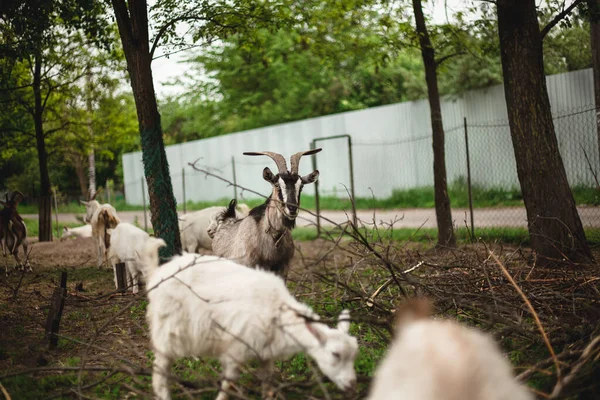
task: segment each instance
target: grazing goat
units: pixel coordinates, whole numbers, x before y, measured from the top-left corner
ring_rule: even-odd
[[[196,212],[186,215],[180,218],[179,225],[181,236],[181,241],[183,250],[190,253],[198,253],[201,248],[208,250],[212,250],[212,238],[207,231],[213,219],[214,215],[221,213],[226,210],[226,207],[215,206],[206,208]],[[236,218],[242,218],[248,215],[249,211],[249,207],[245,204],[240,204],[236,213]]]
[[[85,238],[92,237],[92,227],[89,223],[85,225],[73,228],[70,228],[66,226],[63,227],[63,233],[61,241],[67,239],[68,237]]]
[[[6,257],[8,253],[13,255],[17,263],[21,268],[32,270],[28,258],[29,254],[28,250],[27,231],[26,225],[21,217],[18,213],[17,209],[19,202],[25,197],[19,191],[15,191],[10,198],[6,193],[6,201],[0,201],[0,205],[5,206],[0,212],[0,247],[2,248],[3,256]],[[18,255],[19,247],[23,247],[25,258],[25,264],[22,263]],[[5,273],[8,274],[8,266],[5,266]]]
[[[291,166],[288,172],[285,159],[282,155],[270,152],[247,152],[243,155],[265,155],[271,157],[275,162],[279,171],[275,176],[267,166],[263,171],[263,179],[272,184],[272,193],[265,203],[251,210],[248,217],[238,220],[234,218],[235,199],[230,203],[228,210],[224,212],[213,239],[213,251],[215,255],[231,259],[241,264],[251,267],[258,266],[276,273],[286,279],[290,262],[295,250],[291,232],[294,227],[299,208],[301,191],[304,185],[315,182],[319,175],[318,169],[305,176],[299,176],[298,171],[300,158],[305,155],[314,154],[322,150],[318,149],[297,153],[291,156],[290,162]]]
[[[106,229],[109,235],[111,244],[107,251],[107,258],[113,267],[114,273],[115,285],[118,290],[118,285],[116,269],[116,264],[121,262],[125,263],[127,274],[127,285],[132,288],[133,293],[138,293],[139,289],[139,280],[143,273],[143,268],[141,256],[145,251],[145,247],[150,238],[149,234],[143,230],[129,223],[121,222],[113,229]]]
[[[320,318],[310,307],[297,301],[289,292],[281,278],[268,271],[251,269],[226,259],[186,253],[157,268],[157,263],[145,262],[149,303],[147,315],[155,358],[153,365],[152,385],[155,397],[162,400],[170,399],[168,376],[173,362],[181,357],[216,357],[221,363],[223,379],[217,400],[225,400],[232,381],[238,378],[241,365],[251,359],[258,359],[261,364],[260,374],[263,379],[263,392],[267,388],[274,361],[288,358],[302,350],[315,360],[321,371],[343,390],[351,389],[356,381],[354,362],[358,349],[357,340],[348,334],[350,324],[348,310],[343,310],[336,329],[316,321]]]
[[[85,221],[91,224],[92,228],[92,235],[96,240],[98,252],[97,264],[100,268],[105,261],[107,249],[110,247],[110,237],[107,232],[107,229],[115,228],[120,222],[114,207],[107,203],[102,205],[95,199],[95,195],[88,201],[82,201],[80,202],[86,206],[86,214]]]
[[[428,319],[430,304],[425,300],[413,300],[397,311],[396,337],[387,354],[375,372],[368,400],[416,399],[423,400],[435,400],[439,399],[452,400],[532,400],[533,396],[513,378],[511,366],[501,353],[496,343],[488,336],[472,328],[467,328],[455,322]]]

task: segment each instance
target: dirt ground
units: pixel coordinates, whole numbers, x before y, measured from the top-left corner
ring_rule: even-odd
[[[355,365],[360,383],[356,392],[350,395],[339,392],[329,383],[322,385],[303,356],[278,365],[275,378],[279,384],[278,399],[360,399],[365,397],[373,370],[384,353],[390,339],[394,308],[402,297],[402,290],[410,290],[410,295],[424,294],[434,299],[440,314],[478,327],[493,334],[523,379],[538,392],[548,394],[556,383],[551,358],[523,301],[490,258],[489,250],[496,253],[532,303],[566,373],[584,356],[583,350],[600,332],[600,279],[597,266],[566,266],[547,270],[537,265],[528,249],[496,244],[477,243],[452,250],[437,249],[425,244],[383,242],[368,237],[368,246],[346,238],[338,240],[317,240],[298,243],[287,286],[298,299],[309,303],[326,321],[334,319],[342,308],[350,308],[354,319],[353,328],[361,349]],[[0,381],[14,399],[75,398],[79,393],[85,398],[147,398],[150,392],[149,379],[151,356],[145,314],[146,301],[143,295],[115,293],[112,270],[96,268],[96,252],[93,239],[79,239],[32,244],[30,258],[33,272],[12,271],[13,260],[5,260],[11,268],[9,277],[0,274]],[[174,389],[177,397],[214,398],[219,378],[218,363],[185,359],[175,364],[174,371],[179,382]],[[68,274],[66,299],[56,348],[49,350],[45,328],[51,297],[59,282],[62,270]],[[600,367],[586,360],[576,378],[577,387],[588,387],[590,378],[599,383]],[[253,365],[246,370],[239,387],[247,398],[259,398]],[[395,271],[405,289],[396,286],[390,276],[390,270]],[[413,268],[413,283],[404,280],[402,272]],[[592,391],[590,395],[569,398],[594,399],[600,392]],[[592,347],[588,355],[599,357],[599,348]],[[595,256],[600,260],[600,250],[595,248]]]

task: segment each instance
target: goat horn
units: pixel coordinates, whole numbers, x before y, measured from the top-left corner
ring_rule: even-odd
[[[11,198],[11,201],[17,204],[24,199],[24,195],[19,191],[14,191]],[[19,196],[19,200],[15,201],[15,199],[18,195]]]
[[[295,154],[291,156],[290,160],[291,164],[291,170],[290,172],[294,173],[298,173],[299,165],[300,158],[305,155],[310,155],[315,154],[321,151],[323,149],[321,148],[316,148],[318,149],[314,149],[307,151],[295,153]]]
[[[285,172],[287,171],[287,167],[285,159],[282,155],[277,153],[265,151],[261,152],[245,152],[242,154],[252,156],[264,155],[268,156],[274,160],[278,168],[279,172],[280,173]]]

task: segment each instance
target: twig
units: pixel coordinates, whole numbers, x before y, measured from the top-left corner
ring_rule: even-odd
[[[579,371],[582,367],[589,359],[593,350],[598,343],[600,343],[600,336],[596,336],[585,348],[576,364],[572,368],[568,375],[563,378],[558,380],[550,396],[550,399],[558,398],[564,388],[570,384],[576,376]]]
[[[0,389],[2,392],[6,400],[11,400],[11,396],[2,384],[0,381]]]
[[[538,315],[533,307],[521,289],[514,280],[508,271],[502,263],[491,250],[489,253],[501,269],[504,274],[524,301],[528,307],[536,322],[536,324],[551,355],[554,362],[557,373],[557,376],[560,381],[561,372],[559,362],[557,358],[553,348],[550,343],[545,331],[542,325]]]

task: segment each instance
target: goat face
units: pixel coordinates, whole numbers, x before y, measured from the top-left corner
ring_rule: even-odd
[[[86,206],[86,211],[85,222],[90,223],[93,215],[96,210],[100,205],[100,203],[99,202],[95,200],[85,201],[80,200],[81,203]]]
[[[356,375],[354,367],[354,363],[358,350],[358,346],[356,338],[349,335],[349,312],[345,309],[340,316],[340,320],[336,329],[321,328],[316,324],[307,322],[307,327],[312,334],[319,340],[320,347],[310,351],[311,355],[317,363],[320,370],[336,384],[341,390],[349,390],[353,389],[356,383]]]
[[[284,216],[289,220],[293,220],[297,217],[300,204],[300,197],[303,185],[315,182],[318,178],[319,172],[316,170],[305,176],[301,176],[294,172],[285,171],[274,175],[267,166],[263,171],[263,178],[273,186],[273,190],[271,198],[277,201],[283,211]]]

